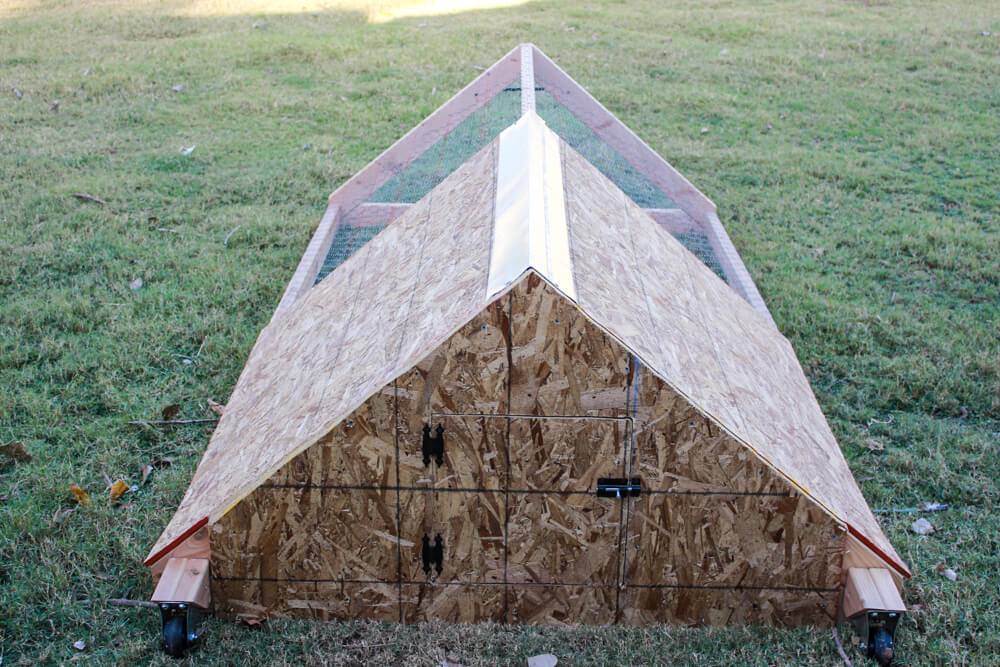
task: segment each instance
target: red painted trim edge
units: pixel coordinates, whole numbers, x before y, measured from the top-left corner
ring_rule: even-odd
[[[848,524],[847,526],[850,533],[854,536],[877,555],[890,565],[906,578],[911,578],[912,575],[908,569],[900,563],[889,557],[870,540],[852,526]]]
[[[148,567],[155,563],[198,530],[208,523],[208,517],[206,516],[193,525],[165,547],[155,554],[146,559],[143,564]]]

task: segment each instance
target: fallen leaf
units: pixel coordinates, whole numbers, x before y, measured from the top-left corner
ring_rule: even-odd
[[[86,646],[86,644],[83,640],[79,640],[73,643],[73,648],[77,650],[77,651],[81,651],[85,650]]]
[[[920,518],[911,525],[911,530],[918,535],[928,535],[936,531],[935,530],[931,523],[926,518]]]
[[[554,667],[558,661],[554,655],[550,654],[541,654],[527,658],[527,663],[528,667]]]
[[[11,89],[14,95],[19,99],[23,98],[23,94],[16,87],[12,87]]]
[[[84,505],[89,505],[90,503],[89,495],[80,487],[75,483],[70,483],[69,488],[78,503]]]
[[[143,287],[144,283],[141,278],[136,278],[128,284],[129,288],[134,291],[138,290]]]
[[[440,662],[436,667],[465,667],[459,663],[452,662],[446,659]]]
[[[866,442],[866,447],[871,451],[882,451],[885,449],[885,445],[880,441],[874,438],[867,438],[865,442]]]
[[[968,410],[965,406],[961,406],[960,408],[959,415],[962,419],[968,418],[969,414]]]
[[[27,463],[32,460],[32,456],[27,453],[22,442],[18,441],[13,441],[4,445],[0,445],[0,453],[18,462]]]
[[[145,484],[149,476],[153,470],[153,467],[150,463],[142,467],[142,473],[141,484]]]
[[[48,109],[51,111],[58,111],[59,106],[60,102],[59,100],[55,100],[49,105]]]
[[[208,407],[215,413],[222,416],[224,412],[225,406],[220,404],[209,398],[207,402]]]
[[[942,575],[951,581],[957,581],[958,575],[952,568],[946,568],[941,571]]]
[[[110,499],[112,503],[117,502],[124,494],[130,490],[129,484],[122,480],[118,480],[111,486],[110,493]]]
[[[107,473],[106,471],[102,470],[102,475],[106,483],[106,486],[110,488],[113,484],[113,483],[110,477]]]
[[[191,145],[191,146],[184,148],[181,149],[180,153],[183,155],[187,155],[191,153],[196,147],[196,145]]]
[[[255,29],[262,29],[267,27],[268,23],[265,21],[257,21],[252,24],[252,28]]]
[[[165,467],[172,466],[173,462],[175,461],[175,457],[157,457],[150,462],[153,467]]]
[[[180,404],[171,404],[164,407],[161,412],[162,420],[167,421],[171,420],[179,414],[180,410]]]

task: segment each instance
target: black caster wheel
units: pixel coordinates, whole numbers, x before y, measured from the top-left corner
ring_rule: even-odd
[[[891,663],[894,656],[893,636],[882,627],[875,634],[873,644],[874,656],[878,663],[883,667],[888,667]]]
[[[185,625],[185,619],[179,615],[173,617],[166,621],[163,627],[163,648],[167,655],[174,658],[180,658],[184,656],[187,648],[187,639]]]

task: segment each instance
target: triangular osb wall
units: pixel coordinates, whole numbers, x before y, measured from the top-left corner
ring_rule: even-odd
[[[395,621],[444,620],[548,623],[829,623],[834,618],[845,532],[836,522],[661,381],[538,276],[530,274],[417,365],[375,393],[325,437],[292,460],[218,522],[211,531],[214,593],[219,611],[233,615],[288,615],[324,619],[365,617]],[[598,477],[641,476],[644,495],[625,501],[594,496]],[[424,465],[421,449],[424,425],[444,425],[444,465]],[[444,538],[443,573],[422,571],[422,536]]]

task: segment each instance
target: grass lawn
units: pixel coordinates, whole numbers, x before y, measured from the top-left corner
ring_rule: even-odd
[[[874,508],[906,508],[925,500],[949,503],[949,510],[927,516],[938,532],[921,538],[908,530],[915,514],[881,514],[886,532],[915,573],[903,590],[912,612],[898,632],[899,664],[1000,664],[1000,4],[994,2],[705,1],[490,2],[488,7],[441,15],[404,2],[286,0],[247,7],[221,0],[60,1],[0,0],[0,444],[20,440],[32,460],[22,463],[0,454],[0,660],[3,664],[170,664],[158,649],[159,619],[151,610],[108,606],[107,597],[148,597],[152,586],[141,561],[176,507],[210,437],[210,424],[150,430],[126,424],[179,404],[181,418],[207,418],[206,398],[225,403],[260,328],[267,322],[334,188],[520,41],[534,41],[712,199],[783,332],[790,338],[868,500]],[[445,658],[466,664],[523,664],[527,656],[551,651],[565,664],[840,664],[827,629],[547,628],[271,621],[258,629],[211,620],[206,644],[191,664],[435,664]],[[145,483],[113,507],[104,476],[138,484],[149,463],[159,462]],[[92,505],[79,507],[67,487],[74,482],[91,493]],[[940,563],[959,573],[954,583],[934,570]],[[75,198],[74,192],[98,196],[106,205]]]

